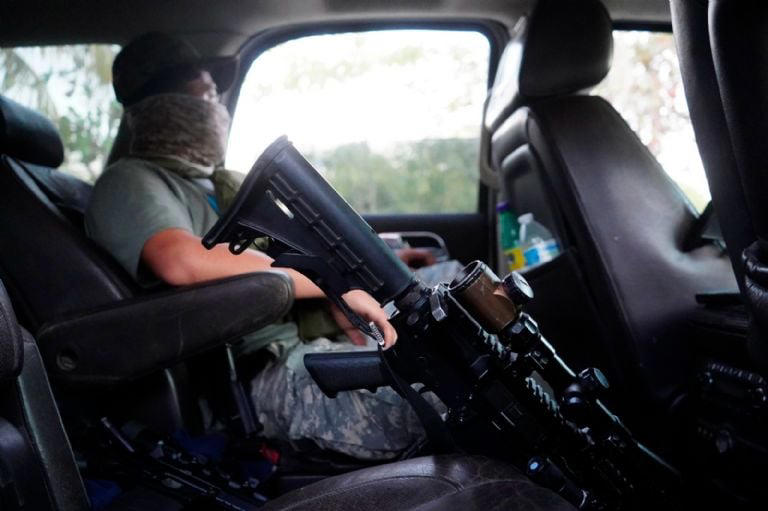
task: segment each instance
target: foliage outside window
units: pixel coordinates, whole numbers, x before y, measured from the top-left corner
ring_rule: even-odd
[[[614,36],[614,52],[612,68],[605,80],[594,89],[593,93],[604,97],[616,108],[669,175],[676,182],[697,209],[701,211],[710,199],[710,194],[691,124],[681,78],[677,55],[672,34],[632,31],[615,31]]]
[[[246,172],[266,146],[284,133],[354,208],[364,213],[424,213],[472,211],[477,210],[479,136],[483,104],[487,89],[489,46],[486,36],[474,31],[416,30],[388,30],[302,37],[271,48],[258,57],[249,69],[240,93],[232,127],[226,163],[229,168]]]
[[[10,48],[0,48],[0,89],[3,95],[45,115],[54,122],[64,143],[65,159],[61,169],[93,183],[102,170],[117,129],[122,109],[115,99],[111,83],[111,63],[120,47],[108,45],[71,45],[69,46]]]

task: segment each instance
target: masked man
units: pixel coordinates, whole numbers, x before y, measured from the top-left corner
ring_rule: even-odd
[[[254,249],[234,257],[223,244],[207,251],[199,241],[226,208],[243,176],[219,168],[224,156],[230,120],[227,110],[218,101],[217,86],[225,90],[231,83],[236,62],[231,59],[203,60],[187,42],[161,34],[144,34],[124,47],[113,63],[113,80],[117,98],[125,108],[124,122],[109,165],[95,185],[85,224],[90,237],[112,254],[140,285],[149,286],[160,281],[176,287],[243,273],[271,269],[272,258]],[[308,440],[319,447],[366,459],[387,459],[396,456],[424,434],[410,407],[391,390],[344,392],[334,400],[324,396],[303,367],[303,354],[314,351],[354,349],[365,340],[335,308],[332,313],[349,340],[301,339],[296,323],[285,320],[249,335],[241,345],[241,352],[269,351],[274,358],[251,382],[253,402],[265,436],[299,445]],[[358,289],[343,296],[348,305],[366,320],[373,321],[383,333],[387,347],[395,343],[396,333],[376,300]],[[292,269],[282,269],[293,281],[296,299],[324,298],[323,292],[304,276]]]

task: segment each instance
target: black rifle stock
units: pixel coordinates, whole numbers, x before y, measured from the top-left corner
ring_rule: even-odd
[[[227,242],[233,254],[246,250],[256,237],[268,236],[272,241],[267,252],[275,258],[274,266],[294,268],[309,277],[336,303],[359,328],[370,334],[369,325],[350,310],[340,296],[351,289],[363,289],[381,303],[388,302],[406,290],[414,281],[414,276],[368,225],[309,164],[284,136],[267,148],[254,165],[242,186],[233,204],[203,239],[204,246],[210,249],[217,243]]]
[[[392,349],[378,353],[333,353],[305,356],[305,365],[322,390],[331,397],[339,391],[382,386],[390,382],[390,371],[408,383],[423,383],[449,407],[448,424],[457,430],[475,424],[492,452],[523,467],[532,478],[553,489],[581,509],[617,509],[658,503],[677,483],[677,472],[636,440],[618,418],[603,405],[598,396],[606,385],[599,371],[592,369],[576,375],[538,331],[535,321],[522,311],[522,300],[512,299],[526,294],[524,279],[513,273],[502,282],[481,262],[469,264],[451,285],[424,286],[284,137],[273,143],[256,162],[232,206],[202,241],[207,248],[226,241],[234,254],[243,251],[255,237],[269,236],[274,265],[292,267],[310,277],[363,331],[370,332],[367,324],[345,305],[340,295],[353,288],[365,290],[383,304],[393,300],[398,312],[391,318],[400,338]]]

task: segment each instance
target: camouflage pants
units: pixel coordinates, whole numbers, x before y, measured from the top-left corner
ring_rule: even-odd
[[[373,460],[390,460],[426,435],[412,407],[389,387],[379,389],[374,393],[364,390],[342,392],[335,398],[327,398],[316,385],[303,364],[303,355],[315,352],[365,350],[375,349],[375,341],[367,347],[355,346],[348,342],[333,342],[322,337],[307,343],[301,341],[296,328],[291,322],[268,327],[251,336],[251,342],[240,348],[243,352],[263,346],[264,339],[272,341],[267,347],[275,356],[274,360],[256,376],[251,385],[251,396],[265,436],[290,442],[312,440],[318,447],[343,453],[360,459]],[[416,271],[422,281],[431,286],[441,282],[449,282],[463,266],[456,261],[446,261]],[[443,406],[435,396],[427,393],[426,398],[440,410]]]
[[[334,342],[321,338],[304,344],[297,336],[292,345],[283,341],[277,350],[273,344],[270,350],[280,355],[252,381],[251,394],[265,436],[291,442],[309,439],[322,448],[339,452],[361,459],[384,460],[393,458],[424,436],[424,431],[410,405],[388,387],[378,389],[375,393],[365,390],[342,392],[334,399],[325,396],[304,367],[303,358],[305,354],[314,352],[359,350],[372,348],[355,346],[347,342]]]

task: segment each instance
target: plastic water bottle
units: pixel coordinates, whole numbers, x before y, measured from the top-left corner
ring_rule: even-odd
[[[525,268],[533,267],[551,260],[559,254],[559,246],[557,241],[549,230],[544,226],[535,220],[532,213],[526,213],[518,217],[519,227],[519,245],[523,251],[524,263]]]
[[[502,251],[506,259],[506,266],[509,272],[520,269],[525,266],[525,261],[522,248],[519,244],[519,223],[508,202],[501,202],[495,207],[498,215],[499,235],[499,240]]]

